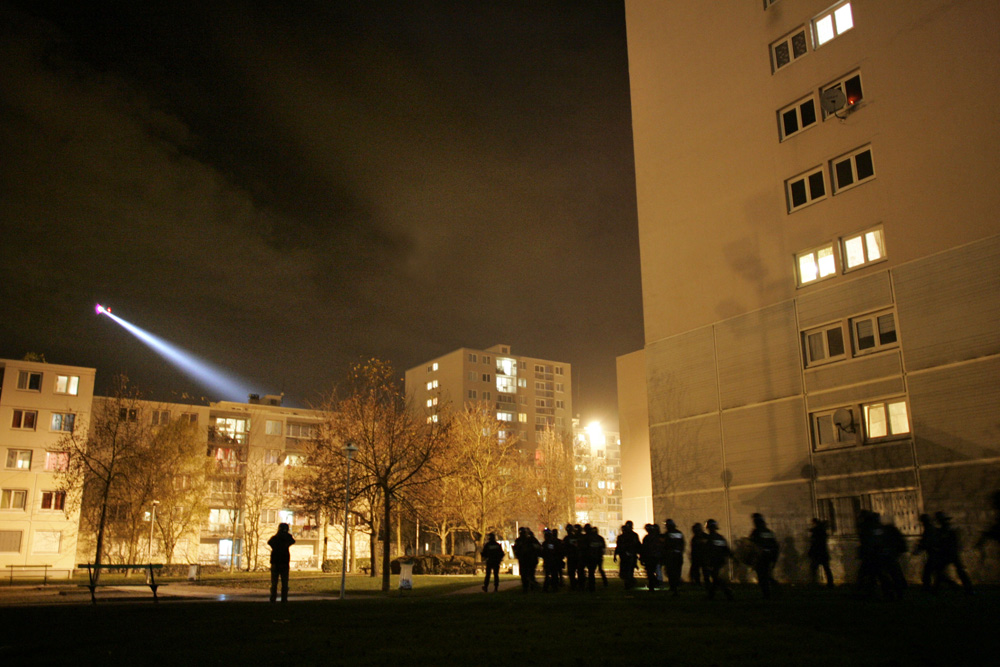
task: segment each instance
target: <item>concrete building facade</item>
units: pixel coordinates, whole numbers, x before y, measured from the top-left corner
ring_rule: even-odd
[[[714,517],[732,538],[749,533],[751,512],[763,512],[800,553],[810,518],[827,518],[838,543],[837,567],[851,571],[856,512],[871,509],[914,536],[920,512],[947,511],[968,539],[990,522],[989,494],[1000,485],[1000,389],[994,379],[1000,367],[1000,192],[992,182],[1000,167],[1000,126],[997,122],[1000,4],[986,0],[908,2],[889,0],[765,0],[734,3],[667,3],[626,0],[645,329],[645,349],[618,360],[627,508],[639,508],[647,496],[629,488],[633,470],[645,465],[642,441],[648,435],[651,504],[655,519],[675,518],[680,526]],[[789,577],[802,573],[789,561]]]
[[[60,488],[58,474],[66,469],[68,454],[60,443],[66,435],[88,427],[93,395],[95,369],[28,361],[0,360],[0,454],[3,458],[3,466],[0,470],[0,567],[4,576],[67,577],[75,569],[80,511]]]
[[[498,344],[484,350],[461,348],[407,370],[405,374],[405,393],[416,409],[422,407],[428,419],[436,419],[436,415],[447,407],[454,410],[463,409],[466,404],[485,401],[491,404],[498,420],[510,424],[509,431],[517,435],[527,450],[535,450],[537,443],[536,434],[549,428],[569,434],[572,430],[572,371],[571,364],[511,354],[510,345]]]

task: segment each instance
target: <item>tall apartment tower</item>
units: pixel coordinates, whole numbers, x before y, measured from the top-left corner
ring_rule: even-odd
[[[1000,190],[994,181],[1000,171],[999,4],[994,0],[849,0],[745,0],[741,2],[626,2],[645,330],[645,349],[619,359],[624,466],[640,461],[647,432],[652,514],[661,522],[670,515],[682,526],[714,517],[734,537],[749,533],[751,512],[763,512],[781,535],[801,538],[813,516],[826,518],[835,536],[852,537],[858,511],[873,510],[913,535],[920,512],[946,511],[969,536],[990,522],[989,496],[1000,480],[1000,382]],[[642,507],[646,499],[625,489],[625,507]]]
[[[6,575],[38,577],[47,576],[68,577],[76,566],[79,511],[59,488],[58,474],[66,468],[69,456],[60,444],[64,436],[80,429],[86,430],[91,412],[95,374],[94,369],[26,361],[0,360],[0,454],[3,458],[3,467],[0,471],[0,564]]]
[[[510,431],[517,434],[527,449],[533,449],[537,441],[535,435],[549,427],[570,433],[572,429],[572,374],[570,364],[511,354],[510,345],[497,344],[485,350],[461,348],[405,371],[406,394],[416,407],[424,409],[428,419],[436,419],[436,415],[448,405],[451,409],[460,409],[468,403],[485,401],[491,404],[499,420],[510,424]]]

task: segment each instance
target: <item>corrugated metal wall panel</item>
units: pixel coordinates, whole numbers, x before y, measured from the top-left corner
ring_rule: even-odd
[[[918,462],[922,465],[936,463],[1000,457],[1000,358],[994,357],[985,360],[909,375],[910,405],[914,433],[916,437]]]
[[[853,385],[885,378],[902,376],[902,362],[899,351],[895,350],[828,364],[814,369],[808,369],[804,372],[806,392],[811,394],[849,385]]]
[[[882,271],[857,279],[842,283],[826,289],[807,292],[798,297],[796,301],[798,312],[799,325],[803,330],[823,324],[892,305],[892,293],[888,271]]]
[[[817,498],[843,497],[890,490],[916,487],[916,476],[914,471],[909,470],[846,478],[823,480],[816,480],[816,492]]]
[[[650,428],[650,455],[653,495],[660,496],[680,492],[721,487],[723,472],[721,438],[718,415],[712,415],[659,425]]]
[[[667,518],[673,518],[689,542],[691,536],[690,527],[696,522],[704,524],[709,518],[715,518],[723,531],[727,530],[726,521],[727,514],[724,490],[715,490],[698,493],[692,493],[658,496],[654,498],[654,518],[660,523],[661,527]]]
[[[1000,236],[898,267],[893,272],[893,281],[896,293],[900,338],[904,346],[904,358],[909,371],[1000,353]]]
[[[722,408],[729,408],[801,394],[801,365],[799,361],[798,333],[795,321],[794,301],[787,301],[746,315],[730,319],[716,325],[719,383]]]
[[[647,378],[650,424],[657,424],[696,415],[718,411],[718,387],[715,360],[714,333],[712,327],[704,327],[681,335],[654,342],[646,346]]]
[[[795,398],[723,413],[723,439],[725,451],[725,463],[732,485],[757,484],[769,482],[802,479],[805,468],[809,462],[809,439],[801,398]]]
[[[817,452],[812,459],[818,479],[834,476],[856,474],[877,470],[892,470],[913,467],[913,445],[909,439],[898,442],[858,446],[837,450]]]
[[[902,378],[890,378],[890,379],[809,395],[807,399],[808,408],[810,412],[826,408],[854,404],[876,399],[903,395],[906,391]]]

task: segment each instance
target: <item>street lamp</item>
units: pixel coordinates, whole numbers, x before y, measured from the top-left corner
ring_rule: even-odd
[[[340,597],[341,601],[345,598],[346,578],[347,562],[348,524],[350,497],[350,464],[353,456],[359,449],[349,440],[343,450],[347,459],[346,481],[345,488],[345,508],[343,530],[342,574],[341,578]]]

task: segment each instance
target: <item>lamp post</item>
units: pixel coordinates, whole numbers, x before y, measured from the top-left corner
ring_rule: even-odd
[[[340,595],[339,599],[343,600],[345,596],[348,544],[348,524],[350,497],[350,466],[353,455],[359,450],[352,442],[349,441],[343,449],[347,459],[346,481],[345,488],[345,506],[343,530],[342,574],[341,579]]]
[[[159,503],[159,500],[153,500],[152,503],[150,535],[149,540],[149,554],[148,559],[150,563],[152,563],[153,541],[156,516],[156,509]]]

